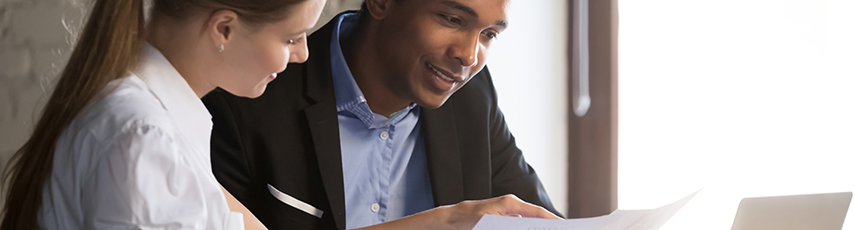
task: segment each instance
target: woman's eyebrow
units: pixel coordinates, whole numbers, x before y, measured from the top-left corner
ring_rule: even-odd
[[[309,32],[312,28],[308,28],[306,29],[292,34],[288,34],[294,36],[304,34]]]

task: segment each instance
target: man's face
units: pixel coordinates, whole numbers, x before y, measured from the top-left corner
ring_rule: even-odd
[[[507,26],[505,11],[507,0],[397,0],[381,23],[380,34],[381,44],[379,52],[385,67],[384,80],[397,96],[410,100],[425,108],[438,108],[455,92],[468,82],[484,67],[488,50],[491,43]]]

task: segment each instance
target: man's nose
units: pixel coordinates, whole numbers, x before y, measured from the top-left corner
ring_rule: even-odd
[[[473,36],[470,35],[462,39],[451,47],[449,54],[451,58],[456,59],[459,63],[461,65],[465,67],[471,67],[478,63],[478,53],[480,48],[479,43],[479,38],[477,34]]]

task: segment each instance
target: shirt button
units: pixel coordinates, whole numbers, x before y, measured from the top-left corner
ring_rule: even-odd
[[[385,140],[389,138],[389,133],[387,131],[383,131],[382,133],[381,131],[380,138],[384,140]]]
[[[370,208],[371,208],[371,211],[376,213],[377,212],[379,211],[380,207],[381,206],[377,203],[373,203],[375,204],[372,204]]]

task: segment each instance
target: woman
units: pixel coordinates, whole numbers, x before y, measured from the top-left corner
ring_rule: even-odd
[[[199,98],[217,87],[240,96],[257,97],[263,93],[266,85],[291,62],[304,62],[308,56],[304,32],[316,23],[325,0],[154,0],[148,24],[144,18],[144,0],[97,0],[82,34],[30,139],[15,155],[6,177],[10,185],[1,229],[242,229],[244,221],[238,213],[230,212],[226,197],[233,198],[222,190],[211,172],[209,155],[210,117]],[[244,210],[238,202],[230,202],[235,210]],[[248,224],[257,221],[247,212]]]

